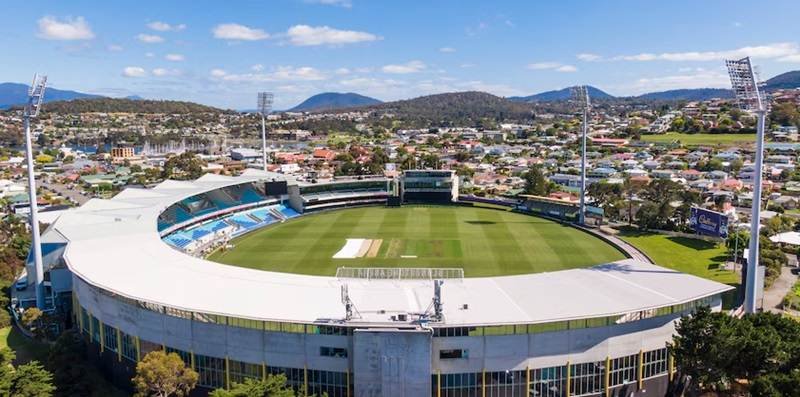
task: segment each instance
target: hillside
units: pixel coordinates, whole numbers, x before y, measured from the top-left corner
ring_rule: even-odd
[[[548,91],[528,96],[520,97],[508,97],[509,100],[517,102],[543,102],[569,100],[573,97],[572,87],[568,87],[563,89]],[[615,97],[593,86],[588,86],[589,95],[591,99],[611,99]]]
[[[800,71],[790,71],[773,77],[765,81],[765,88],[769,91],[780,89],[791,89],[800,87]]]
[[[532,119],[532,107],[528,104],[516,102],[484,92],[468,91],[470,92],[461,92],[438,94],[369,106],[365,108],[386,113],[390,113],[405,121],[407,126],[414,127],[465,125],[481,125],[487,121],[512,120],[523,121]]]
[[[318,94],[310,97],[298,105],[290,109],[291,112],[297,112],[338,109],[352,107],[372,105],[382,103],[382,101],[355,93],[344,93],[328,92]]]
[[[53,112],[65,114],[70,113],[74,114],[78,113],[91,112],[112,113],[116,112],[129,113],[159,113],[172,114],[195,113],[213,113],[224,112],[220,109],[191,102],[176,101],[133,99],[111,98],[97,98],[93,99],[78,99],[67,101],[60,101],[49,103],[43,107],[44,112]]]
[[[28,85],[15,83],[0,83],[0,109],[4,109],[23,104],[27,101],[28,89]],[[61,90],[47,87],[44,98],[45,103],[57,101],[68,100],[83,98],[98,98],[101,96],[66,90]]]
[[[680,89],[657,92],[646,93],[635,97],[635,99],[650,100],[676,100],[699,101],[715,98],[731,98],[733,94],[731,90],[727,89],[711,88],[699,88],[697,89]]]

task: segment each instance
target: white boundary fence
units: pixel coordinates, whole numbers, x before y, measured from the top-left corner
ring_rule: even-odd
[[[446,279],[464,279],[464,272],[462,268],[371,268],[338,267],[336,273],[336,277],[340,279],[346,279],[389,280],[393,279],[400,280],[423,280]]]

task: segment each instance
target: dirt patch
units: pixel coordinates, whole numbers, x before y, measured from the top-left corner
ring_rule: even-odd
[[[372,258],[376,257],[382,244],[383,239],[376,239],[371,241],[371,243],[369,248],[366,254],[366,257]]]

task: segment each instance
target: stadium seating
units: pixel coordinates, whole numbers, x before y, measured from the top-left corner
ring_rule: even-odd
[[[249,217],[245,214],[237,214],[227,218],[229,221],[233,222],[243,228],[248,229],[258,225],[253,219]]]
[[[278,205],[277,208],[286,218],[291,218],[301,215],[293,209],[285,206],[286,205]]]

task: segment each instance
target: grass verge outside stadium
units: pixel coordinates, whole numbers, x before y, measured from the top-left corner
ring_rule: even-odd
[[[234,249],[213,253],[208,259],[227,264],[265,270],[316,275],[334,276],[337,267],[463,267],[466,277],[509,275],[552,271],[596,265],[624,258],[617,249],[598,238],[569,226],[540,218],[511,212],[475,207],[449,206],[412,206],[398,208],[374,207],[351,208],[307,215],[248,234],[232,241]],[[368,257],[341,259],[331,257],[345,245],[347,239],[367,239],[380,240],[379,247]]]
[[[623,228],[619,237],[644,252],[657,264],[664,267],[736,287],[737,289],[723,294],[723,308],[731,308],[735,304],[741,283],[740,275],[732,271],[723,269],[721,264],[730,259],[723,243],[714,243],[698,239],[682,237],[675,237],[663,234],[643,232],[630,228]]]

